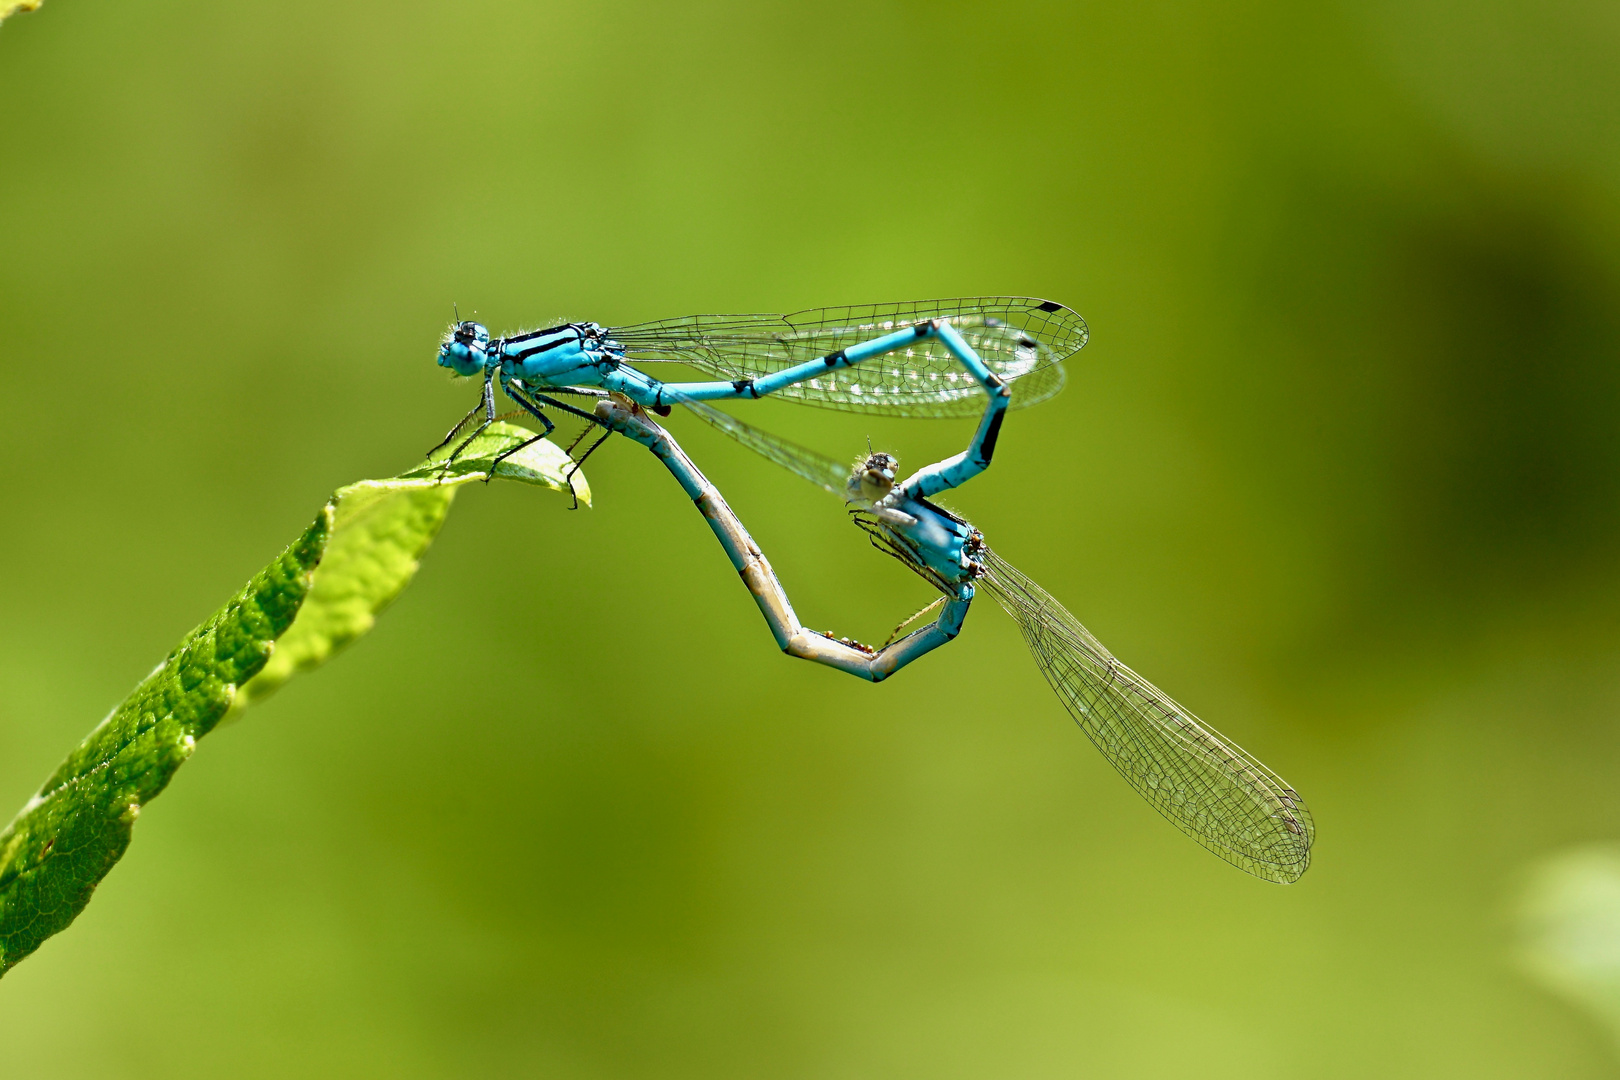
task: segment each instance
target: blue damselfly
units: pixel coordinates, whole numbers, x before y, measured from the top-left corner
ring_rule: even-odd
[[[613,328],[578,322],[493,341],[479,323],[457,322],[441,347],[438,362],[461,375],[484,375],[482,399],[440,445],[493,422],[495,384],[552,432],[547,408],[574,415],[648,446],[694,500],[747,585],[783,651],[877,681],[957,636],[980,584],[1014,617],[1041,671],[1081,729],[1141,796],[1201,845],[1250,873],[1279,883],[1296,881],[1308,866],[1315,829],[1307,806],[1283,780],[1113,657],[1060,603],[994,553],[974,526],[929,499],[988,468],[1006,409],[1046,400],[1063,386],[1062,361],[1086,343],[1087,329],[1078,315],[1055,302],[999,297],[815,309],[790,315],[694,316]],[[666,416],[676,403],[746,446],[854,505],[854,518],[880,547],[929,581],[942,594],[935,622],[877,649],[802,627],[770,565],[720,494],[647,411]],[[830,408],[896,416],[967,417],[983,406],[983,417],[967,449],[895,483],[893,457],[871,453],[855,470],[713,408],[707,401],[773,396]],[[647,361],[684,363],[714,377],[708,382],[663,382],[633,366]],[[597,397],[589,412],[554,395]]]
[[[989,548],[978,528],[929,500],[911,480],[895,482],[896,458],[874,452],[853,468],[724,414],[715,426],[809,481],[842,496],[876,547],[901,561],[939,590],[952,625],[958,629],[978,588],[985,588],[1016,622],[1036,664],[1075,722],[1135,791],[1175,825],[1213,853],[1256,876],[1283,884],[1297,880],[1309,865],[1314,836],[1313,815],[1295,790],[1267,767],[1114,657],[1060,602]]]
[[[941,468],[945,487],[958,485],[988,465],[1005,408],[1032,405],[1060,391],[1064,380],[1062,361],[1084,345],[1089,332],[1078,314],[1058,303],[1026,297],[984,297],[816,308],[790,314],[694,315],[616,327],[580,322],[494,339],[478,322],[457,321],[439,348],[438,363],[462,376],[483,375],[483,397],[440,445],[465,435],[462,446],[495,418],[495,385],[543,425],[542,436],[554,430],[547,409],[597,422],[592,413],[558,398],[616,393],[662,416],[676,403],[690,407],[712,400],[777,397],[826,408],[907,417],[969,417],[991,402],[969,450]],[[711,376],[708,382],[665,382],[642,371],[637,364],[683,364]],[[714,409],[693,409],[713,423]],[[579,459],[581,463],[601,442],[599,438]]]

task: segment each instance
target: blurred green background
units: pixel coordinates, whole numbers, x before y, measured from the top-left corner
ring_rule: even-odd
[[[0,506],[0,814],[20,805],[78,740],[177,640],[301,530],[333,487],[407,467],[473,402],[431,360],[454,300],[501,332],[569,317],[617,323],[684,313],[1012,291],[1060,299],[1094,329],[1059,400],[1011,418],[994,472],[955,498],[1001,552],[1065,601],[1116,653],[1276,768],[1309,798],[1321,831],[1315,867],[1291,889],[1254,881],[1193,845],[1130,792],[1063,714],[1001,612],[981,605],[960,642],[878,688],[782,657],[700,518],[647,453],[617,441],[590,462],[595,510],[510,485],[466,492],[413,588],[352,653],[212,738],[142,820],[133,847],[77,923],[0,983],[4,1073],[44,1077],[1603,1077],[1617,1071],[1603,1028],[1525,979],[1513,964],[1514,899],[1528,865],[1570,845],[1620,837],[1620,26],[1613,4],[1416,1],[1304,8],[1278,3],[351,3],[53,2],[0,28]],[[831,501],[705,430],[675,429],[753,529],[810,625],[879,639],[928,589],[870,549]],[[842,457],[873,441],[913,467],[960,447],[968,425],[863,419],[762,402],[749,418]]]

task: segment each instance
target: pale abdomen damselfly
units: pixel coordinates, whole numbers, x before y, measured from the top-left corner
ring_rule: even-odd
[[[929,500],[988,468],[1006,408],[1045,400],[1062,388],[1062,361],[1087,341],[1084,321],[1063,305],[1026,298],[984,298],[820,309],[791,315],[693,316],[613,329],[580,322],[493,341],[478,323],[458,322],[440,349],[439,362],[462,375],[485,375],[482,400],[444,441],[493,421],[495,384],[551,431],[546,408],[570,413],[634,439],[653,451],[694,499],[759,605],[783,651],[877,681],[956,636],[980,584],[1014,617],[1041,671],[1075,721],[1134,789],[1173,823],[1217,855],[1251,873],[1274,882],[1296,881],[1309,864],[1315,826],[1307,806],[1283,780],[1113,657],[1060,603],[994,553],[974,526]],[[803,628],[768,563],[720,494],[646,410],[666,415],[678,403],[743,444],[857,506],[856,519],[878,544],[942,592],[935,622],[879,649]],[[895,484],[890,456],[874,453],[854,470],[708,406],[707,401],[772,395],[825,407],[899,416],[966,416],[985,409],[968,449]],[[706,382],[662,383],[636,368],[635,362],[680,362],[719,378]],[[598,397],[590,412],[556,399],[556,394]]]
[[[1213,853],[1256,876],[1283,884],[1296,881],[1308,868],[1315,833],[1313,815],[1295,790],[1267,767],[1114,657],[1060,602],[989,548],[978,528],[932,501],[916,480],[926,469],[897,484],[893,456],[873,453],[853,468],[722,414],[721,430],[817,485],[831,489],[834,478],[844,476],[843,494],[855,519],[878,548],[898,559],[941,592],[942,616],[959,629],[977,589],[986,589],[1016,622],[1036,664],[1076,723],[1134,790],[1175,825]]]

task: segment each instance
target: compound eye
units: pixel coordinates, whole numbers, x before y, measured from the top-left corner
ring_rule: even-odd
[[[462,345],[482,344],[488,341],[488,332],[481,324],[468,320],[456,324],[452,332],[453,340]]]

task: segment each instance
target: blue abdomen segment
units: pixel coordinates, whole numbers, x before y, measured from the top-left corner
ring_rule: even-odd
[[[772,374],[743,379],[733,382],[668,383],[664,389],[671,394],[696,400],[714,400],[744,398],[756,399],[823,374],[830,370],[838,370],[899,349],[923,336],[939,332],[939,325],[923,323],[910,328],[883,336],[836,353],[781,370]],[[975,355],[972,362],[982,369],[983,365]],[[650,404],[664,404],[659,400]]]
[[[894,352],[923,337],[937,337],[987,393],[987,410],[966,451],[919,471],[905,483],[906,495],[925,498],[961,484],[989,468],[1011,394],[1006,384],[982,360],[949,321],[930,320],[770,374],[738,379],[732,382],[658,383],[626,366],[601,384],[624,393],[644,406],[657,408],[686,399],[700,401],[763,397],[831,371],[847,368]]]

